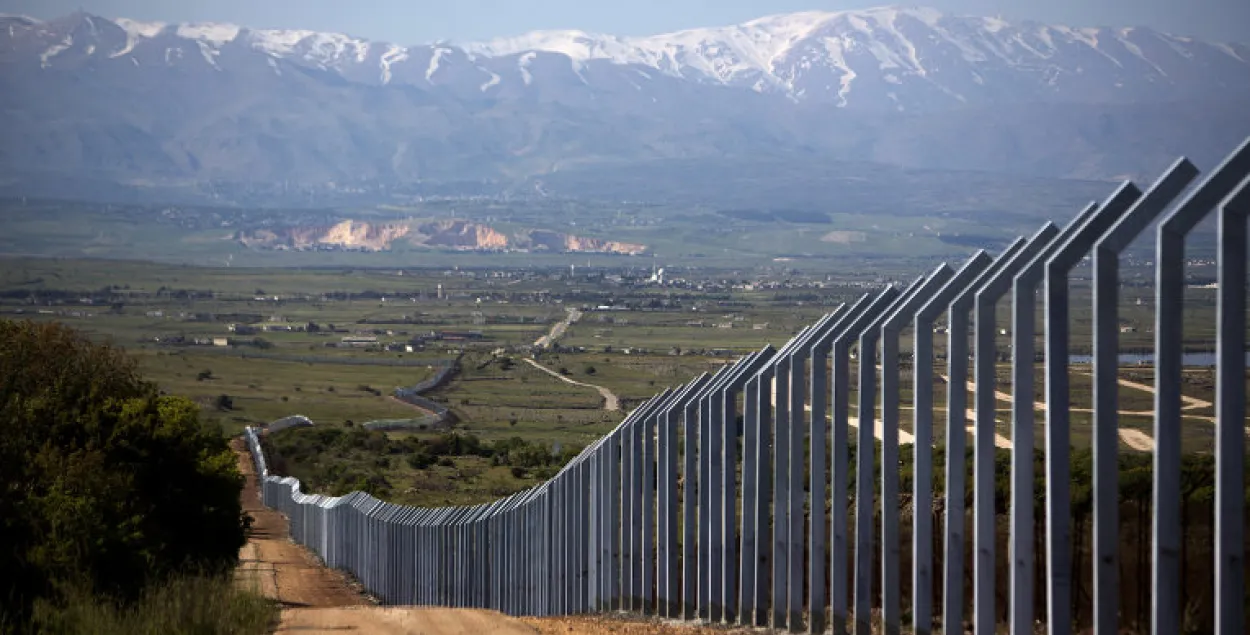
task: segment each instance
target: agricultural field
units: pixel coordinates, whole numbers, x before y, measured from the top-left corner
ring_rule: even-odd
[[[207,418],[231,434],[295,414],[310,417],[318,428],[353,433],[324,440],[305,428],[276,433],[273,439],[291,473],[333,491],[363,484],[407,503],[456,504],[485,500],[536,482],[553,465],[530,458],[514,463],[508,448],[543,447],[556,458],[596,440],[642,400],[771,343],[777,347],[824,314],[888,283],[906,283],[922,268],[828,274],[788,268],[674,269],[663,287],[650,280],[653,270],[644,267],[416,268],[210,268],[126,261],[13,258],[0,260],[0,319],[59,320],[127,350],[139,360],[142,372],[167,392],[195,398]],[[1125,451],[1150,449],[1153,374],[1148,364],[1123,366],[1119,393]],[[1185,370],[1185,451],[1209,452],[1212,446],[1214,389],[1211,369],[1197,366]],[[393,398],[395,389],[423,382],[449,363],[458,368],[449,382],[425,395],[453,414],[448,425],[365,434],[363,423],[424,419],[430,412]],[[1153,300],[1147,286],[1121,288],[1121,352],[1149,352],[1153,346]],[[1001,446],[1011,440],[1009,301],[998,305],[996,432]],[[1186,348],[1197,353],[1214,348],[1214,290],[1195,282],[1186,294]],[[1073,444],[1088,445],[1092,402],[1090,366],[1077,362],[1071,372]],[[1071,351],[1078,355],[1090,352],[1089,288],[1079,269],[1073,283]],[[911,340],[905,330],[895,365],[902,375],[900,415],[904,444],[913,430]],[[450,432],[472,438],[488,449],[409,462],[419,443],[434,443]],[[946,438],[946,335],[939,333],[934,385],[936,438]],[[852,424],[856,423],[859,393],[853,380],[849,397]],[[1035,411],[1037,440],[1043,440],[1045,411]],[[1040,364],[1033,393],[1040,401],[1044,388]],[[558,333],[553,347],[534,347],[535,341]]]

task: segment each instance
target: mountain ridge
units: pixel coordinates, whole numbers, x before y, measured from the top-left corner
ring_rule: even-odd
[[[147,23],[80,13],[46,21],[0,16],[0,166],[21,186],[22,175],[60,173],[128,183],[290,182],[315,184],[493,182],[496,191],[531,187],[530,180],[563,170],[630,162],[733,158],[749,164],[774,156],[801,168],[841,161],[863,161],[926,169],[974,169],[1063,178],[1110,178],[1158,171],[1161,155],[1222,156],[1228,139],[1250,134],[1250,45],[1208,43],[1141,28],[1075,28],[970,16],[950,16],[930,9],[886,7],[857,11],[781,14],[734,25],[636,38],[591,35],[577,31],[541,32],[482,43],[401,46],[312,31],[244,28],[236,25]]]
[[[126,34],[106,47],[88,43],[91,53],[140,61],[136,49],[165,44],[165,64],[171,63],[171,50],[182,60],[189,52],[170,44],[193,43],[199,56],[214,69],[225,49],[247,48],[270,58],[337,72],[350,81],[381,85],[396,83],[437,85],[457,80],[438,76],[471,74],[480,94],[503,91],[518,78],[525,87],[534,81],[533,65],[544,55],[566,58],[569,72],[582,84],[591,85],[587,72],[600,62],[635,71],[625,80],[640,92],[652,80],[649,71],[679,79],[785,95],[789,99],[854,107],[857,92],[868,92],[865,107],[932,110],[983,101],[1002,84],[1016,92],[1025,89],[1021,100],[1066,101],[1129,101],[1154,98],[1170,90],[1228,90],[1239,96],[1250,96],[1250,44],[1210,43],[1139,27],[1072,27],[986,17],[948,15],[931,8],[891,6],[860,10],[777,14],[729,26],[686,30],[644,37],[623,37],[572,30],[542,31],[481,42],[402,45],[310,30],[252,29],[233,24],[140,22],[123,18],[111,21],[84,13],[44,22],[9,24],[9,42],[16,42],[15,27],[38,32],[55,32],[60,24],[80,20],[96,32],[100,19]],[[41,68],[50,68],[75,46],[74,33],[52,33],[39,57]],[[1026,79],[998,77],[1004,65]],[[1101,73],[1097,81],[1082,81],[1088,67]]]

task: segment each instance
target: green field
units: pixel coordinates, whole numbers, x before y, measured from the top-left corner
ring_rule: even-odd
[[[889,280],[911,280],[907,275],[866,272],[837,275],[768,268],[737,270],[683,268],[672,275],[681,282],[662,287],[644,283],[651,270],[555,267],[518,269],[209,268],[125,261],[0,258],[0,318],[59,320],[135,354],[144,373],[168,392],[196,398],[207,417],[231,433],[298,413],[323,426],[343,428],[377,420],[416,419],[428,413],[389,397],[395,388],[415,384],[433,375],[436,365],[459,359],[459,371],[450,383],[428,395],[453,411],[456,429],[491,443],[517,438],[542,445],[585,445],[618,424],[624,412],[609,412],[596,388],[570,384],[529,365],[530,345],[577,307],[585,314],[568,328],[557,349],[537,354],[536,362],[559,377],[609,390],[627,410],[667,387],[676,386],[769,343],[779,346],[820,316]],[[419,470],[391,461],[368,468],[390,479],[407,500],[427,500],[416,493],[430,487],[446,500],[462,502],[532,481],[533,473],[519,478],[503,466],[479,465],[480,457],[456,457],[454,468],[435,465]],[[1121,291],[1121,351],[1150,350],[1153,313],[1146,294],[1131,288]],[[1194,288],[1187,293],[1186,348],[1210,351],[1214,337],[1213,290]],[[1076,363],[1071,369],[1073,443],[1089,443],[1090,369]],[[1120,386],[1121,427],[1150,432],[1153,397],[1147,390]],[[1212,407],[1186,408],[1184,449],[1203,452],[1212,449]],[[1087,282],[1073,282],[1072,353],[1089,351],[1089,295]],[[1210,403],[1215,398],[1210,369],[1188,369],[1184,395]],[[900,416],[903,431],[912,431],[911,365],[902,359]],[[934,388],[936,437],[944,439],[946,386],[940,378]],[[1154,382],[1150,367],[1124,367],[1121,378],[1147,386]],[[1009,403],[997,401],[998,434],[1011,438]],[[344,337],[377,337],[369,348],[339,348]],[[936,377],[945,374],[946,336],[938,334]],[[997,391],[1011,392],[1009,365],[998,364]],[[857,422],[856,366],[852,362],[851,423]],[[390,437],[435,438],[444,431],[425,429]],[[428,333],[467,333],[472,339],[427,339]],[[1009,325],[1010,304],[998,305],[998,327]],[[1010,336],[997,336],[998,354],[1009,353]],[[1045,414],[1038,411],[1036,437],[1043,439]],[[1040,401],[1044,388],[1039,365],[1034,393]],[[466,469],[475,475],[458,487],[456,474]],[[900,351],[910,352],[910,332],[904,331]],[[256,333],[230,333],[231,325],[255,329]],[[594,310],[603,304],[627,310]],[[264,330],[266,325],[296,330]]]

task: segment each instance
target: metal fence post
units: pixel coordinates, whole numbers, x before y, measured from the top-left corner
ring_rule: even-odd
[[[1026,239],[1019,238],[1006,249],[965,288],[960,290],[950,302],[948,309],[947,388],[947,411],[945,471],[945,501],[943,625],[944,630],[963,627],[964,580],[966,471],[968,351],[968,321],[973,292],[992,276],[1027,243]]]
[[[686,620],[694,619],[696,608],[696,597],[698,593],[698,571],[696,549],[698,527],[697,510],[697,489],[699,474],[697,461],[698,433],[698,415],[699,405],[697,400],[693,400],[684,408],[682,420],[683,432],[683,482],[682,511],[683,517],[681,550],[682,554],[682,618]]]
[[[1155,591],[1152,603],[1152,632],[1157,635],[1180,631],[1180,532],[1181,399],[1183,340],[1184,256],[1186,235],[1227,196],[1236,189],[1250,169],[1250,139],[1247,139],[1226,159],[1203,186],[1195,190],[1160,222],[1157,230],[1156,257],[1155,398],[1154,515],[1152,583]]]
[[[829,459],[827,447],[829,439],[828,413],[831,388],[828,365],[833,339],[869,305],[872,296],[863,295],[852,305],[842,304],[834,315],[836,320],[829,329],[819,335],[811,342],[810,361],[812,370],[809,384],[812,404],[809,422],[809,486],[808,501],[809,511],[808,534],[808,632],[813,634],[824,633],[827,622],[826,607],[829,602],[828,588],[825,579],[829,564],[826,513],[826,500]]]
[[[831,481],[830,544],[830,607],[833,633],[846,633],[850,618],[848,611],[848,556],[850,545],[848,536],[849,462],[849,349],[851,344],[878,315],[894,302],[900,291],[890,285],[875,295],[865,309],[838,330],[831,343],[832,371],[830,409],[832,416],[832,438],[830,464]],[[859,621],[863,616],[857,615],[855,619]]]
[[[774,375],[774,395],[769,396],[775,412],[773,442],[774,451],[773,474],[773,551],[772,610],[775,629],[787,623],[791,631],[797,631],[802,626],[803,539],[803,505],[802,490],[804,429],[800,424],[804,421],[803,406],[803,369],[812,339],[829,327],[835,315],[829,313],[814,325],[803,330],[782,348],[770,361]]]
[[[1084,225],[1065,241],[1047,261],[1044,274],[1045,308],[1046,433],[1045,437],[1047,501],[1047,616],[1051,634],[1058,635],[1071,632],[1070,492],[1070,416],[1068,340],[1069,336],[1069,301],[1068,278],[1070,271],[1091,249],[1095,240],[1100,236],[1140,198],[1141,192],[1130,182],[1125,182]]]
[[[772,483],[773,487],[772,544],[772,591],[771,596],[772,628],[779,630],[785,628],[788,608],[789,522],[789,434],[791,428],[789,414],[790,358],[784,357],[774,365],[773,393],[770,397],[773,411],[773,468]]]
[[[640,561],[642,567],[640,600],[642,612],[647,615],[655,614],[655,597],[654,588],[656,569],[655,561],[656,515],[656,415],[649,414],[638,423],[642,440],[642,539]]]
[[[704,462],[707,478],[706,496],[701,494],[700,516],[706,516],[708,522],[701,521],[701,530],[707,529],[707,547],[700,550],[707,555],[707,562],[701,564],[705,577],[708,593],[704,603],[707,619],[712,622],[721,622],[723,606],[723,521],[724,455],[723,402],[720,398],[716,389],[705,397],[704,412],[708,418],[702,424],[703,437],[708,443],[700,446],[700,454],[707,453],[707,458]]]
[[[1050,246],[1059,232],[1057,227],[1048,222],[1030,238],[1029,242],[976,290],[974,299],[975,341],[974,356],[975,409],[974,430],[974,627],[977,633],[994,633],[996,620],[995,593],[996,534],[995,495],[997,380],[996,368],[997,304],[1010,288],[1014,277],[1030,260]]]
[[[678,582],[679,577],[677,497],[678,469],[678,435],[679,419],[685,407],[696,394],[712,377],[705,372],[683,388],[678,398],[658,415],[660,423],[660,484],[658,551],[658,581],[661,617],[674,618],[678,616],[679,593]]]
[[[757,622],[768,622],[770,616],[761,614],[763,605],[767,602],[774,629],[784,624],[786,603],[785,584],[789,551],[784,547],[789,535],[785,525],[789,497],[781,489],[788,485],[785,455],[784,411],[788,402],[782,403],[781,393],[784,389],[781,368],[786,355],[800,336],[808,331],[809,327],[782,347],[764,368],[757,373],[757,431],[756,461],[759,479],[755,493],[757,517],[754,522],[756,539],[753,548],[757,556],[754,585],[757,595],[754,601]],[[772,583],[764,589],[765,578]]]
[[[1098,203],[1090,203],[1050,243],[1015,275],[1012,290],[1012,429],[1011,488],[1009,545],[1010,627],[1013,635],[1033,635],[1033,585],[1034,559],[1032,539],[1034,523],[1033,504],[1033,465],[1035,449],[1034,410],[1034,379],[1036,319],[1036,290],[1042,279],[1045,263],[1052,253],[1098,209]]]
[[[859,334],[859,370],[858,421],[856,451],[856,492],[854,598],[855,631],[864,635],[872,635],[872,590],[874,503],[875,480],[874,475],[875,451],[877,372],[876,368],[877,346],[880,334],[880,324],[896,307],[909,301],[922,286],[925,280],[924,275],[916,280],[903,292],[873,315],[870,321]]]
[[[899,576],[899,562],[901,558],[901,546],[899,541],[898,470],[899,461],[900,395],[900,372],[893,364],[899,359],[899,340],[901,333],[917,309],[944,286],[956,273],[944,262],[927,276],[923,285],[905,302],[894,308],[881,324],[882,351],[882,378],[881,382],[882,420],[881,508],[882,530],[882,616],[888,633],[893,634],[901,631],[901,580]]]
[[[721,508],[723,537],[722,541],[723,555],[723,617],[726,622],[732,622],[738,619],[741,608],[738,603],[737,572],[746,565],[740,558],[738,546],[740,532],[737,531],[738,489],[736,485],[738,440],[745,435],[745,412],[743,427],[737,425],[737,396],[739,392],[744,392],[750,379],[766,366],[775,353],[775,349],[769,344],[759,351],[741,359],[720,385],[718,398],[723,404],[720,424],[724,432],[724,452],[723,503]],[[748,523],[744,506],[743,527]],[[745,497],[746,484],[745,480],[743,489]],[[744,442],[743,452],[745,457],[746,450]]]
[[[743,489],[742,574],[740,623],[760,627],[767,624],[768,617],[765,607],[768,600],[767,576],[770,570],[771,538],[769,520],[771,501],[769,429],[772,369],[767,366],[749,380],[746,390],[746,432],[744,436]]]
[[[1114,635],[1117,630],[1118,608],[1119,521],[1118,418],[1118,350],[1119,254],[1155,220],[1199,173],[1187,159],[1178,160],[1148,192],[1098,239],[1093,249],[1093,402],[1093,517],[1094,539],[1093,550],[1094,628],[1097,635]]]
[[[1245,519],[1244,515],[1246,386],[1244,381],[1246,352],[1247,218],[1250,214],[1250,176],[1223,203],[1219,219],[1217,343],[1215,557],[1215,635],[1233,635],[1245,632]]]
[[[983,251],[978,251],[914,314],[913,359],[913,425],[915,461],[913,487],[913,629],[917,635],[926,635],[931,632],[934,579],[932,563],[932,507],[933,497],[932,482],[933,370],[934,354],[933,333],[936,317],[945,309],[953,296],[969,284],[994,260]]]

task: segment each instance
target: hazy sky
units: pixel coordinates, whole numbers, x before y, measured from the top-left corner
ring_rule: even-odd
[[[221,0],[0,0],[0,13],[18,13],[40,18],[56,17],[80,9],[109,18],[121,17],[172,22],[195,21],[231,22],[257,28],[295,28],[336,32],[404,44],[416,44],[439,40],[465,41],[520,34],[531,30],[571,28],[623,35],[647,35],[685,28],[731,24],[770,14],[812,9],[831,10],[863,8],[891,4],[888,0],[551,0]],[[1220,41],[1250,42],[1250,0],[932,0],[916,3],[948,12],[975,15],[999,15],[1009,19],[1030,19],[1074,26],[1148,26],[1173,33]]]

